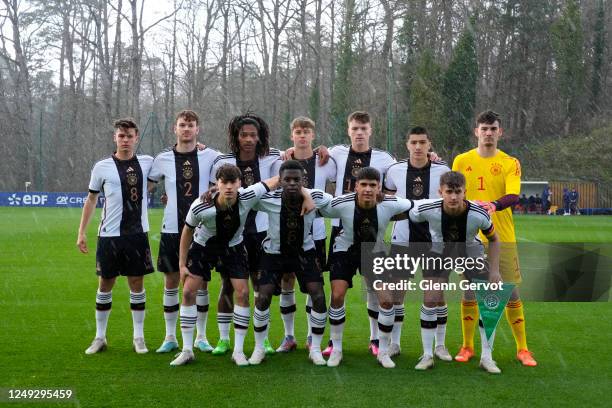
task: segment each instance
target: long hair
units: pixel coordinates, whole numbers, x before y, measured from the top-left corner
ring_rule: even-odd
[[[239,134],[243,125],[252,125],[256,127],[258,132],[258,142],[256,148],[256,153],[258,157],[263,157],[269,155],[269,148],[270,130],[268,125],[262,118],[251,112],[248,112],[243,115],[236,116],[231,119],[228,126],[228,146],[230,150],[234,155],[238,156],[240,148],[239,141]]]

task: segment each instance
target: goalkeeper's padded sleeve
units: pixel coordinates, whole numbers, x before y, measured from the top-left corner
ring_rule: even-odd
[[[496,211],[500,211],[512,206],[516,205],[519,201],[519,195],[513,194],[508,194],[492,202],[496,207]]]

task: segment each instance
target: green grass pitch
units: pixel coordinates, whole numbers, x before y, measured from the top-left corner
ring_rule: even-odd
[[[315,367],[309,362],[303,344],[306,328],[302,294],[297,298],[296,334],[300,344],[298,351],[287,355],[275,355],[258,367],[236,368],[228,356],[218,357],[196,352],[196,362],[184,367],[169,367],[172,356],[153,353],[163,339],[162,275],[156,272],[145,279],[147,294],[146,340],[150,353],[137,356],[131,349],[132,331],[126,280],[119,279],[113,293],[113,306],[108,329],[109,350],[97,355],[87,356],[83,353],[95,334],[94,305],[97,284],[94,272],[97,217],[93,220],[89,233],[90,255],[81,255],[74,245],[81,209],[1,208],[0,213],[0,305],[2,312],[0,339],[0,388],[67,388],[74,390],[76,399],[65,403],[23,404],[27,406],[181,407],[196,406],[470,406],[609,406],[612,344],[610,325],[611,303],[526,303],[526,315],[529,344],[540,364],[537,368],[523,368],[514,360],[515,344],[504,317],[499,327],[494,355],[503,373],[494,377],[478,369],[477,359],[467,364],[436,362],[435,369],[417,373],[413,368],[421,352],[418,310],[420,299],[414,294],[408,296],[402,339],[402,354],[395,359],[397,367],[391,370],[382,369],[368,353],[368,319],[359,284],[349,293],[343,362],[339,368]],[[529,217],[516,217],[517,233],[521,241],[587,241],[612,242],[612,217]],[[450,303],[447,344],[452,353],[456,353],[461,337],[457,303]],[[219,279],[213,275],[210,291],[212,298],[208,324],[208,337],[214,344],[218,337],[215,315]],[[272,305],[271,341],[277,346],[283,335],[277,298]],[[155,255],[158,247],[161,210],[151,212],[151,245]],[[245,346],[248,355],[253,349],[253,335],[250,329]]]

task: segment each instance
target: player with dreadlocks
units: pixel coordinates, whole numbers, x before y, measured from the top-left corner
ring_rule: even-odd
[[[228,146],[231,153],[218,156],[214,162],[211,174],[215,174],[218,168],[225,164],[237,165],[241,172],[241,186],[245,188],[279,174],[280,165],[282,164],[280,151],[269,147],[270,130],[267,124],[262,118],[251,112],[233,117],[228,126]],[[252,211],[248,215],[243,234],[248,257],[248,264],[251,280],[255,282],[254,278],[258,268],[262,242],[266,235],[268,227],[268,218],[267,213]],[[230,349],[229,333],[233,307],[233,288],[228,277],[224,275],[218,303],[217,316],[220,338],[216,348],[211,352],[215,355],[223,355]],[[266,354],[274,354],[274,350],[266,338],[265,345]],[[255,287],[255,297],[257,297],[257,287]]]

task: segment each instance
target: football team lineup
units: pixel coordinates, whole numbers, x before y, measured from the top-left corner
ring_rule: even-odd
[[[283,154],[269,146],[269,127],[263,119],[251,113],[232,118],[228,127],[229,155],[196,145],[200,119],[194,111],[186,110],[177,113],[174,126],[176,145],[154,157],[136,154],[138,125],[128,117],[114,122],[115,153],[93,166],[76,242],[80,252],[89,253],[86,232],[101,193],[105,198],[98,234],[95,265],[99,280],[95,306],[96,335],[85,354],[96,354],[107,349],[106,333],[116,277],[126,275],[130,293],[134,350],[140,355],[148,352],[144,337],[145,303],[144,276],[155,271],[148,238],[147,194],[161,181],[167,196],[156,268],[164,274],[163,308],[166,333],[157,353],[169,353],[180,349],[175,327],[179,321],[182,347],[169,364],[175,367],[195,360],[194,348],[217,355],[230,354],[237,366],[258,365],[275,352],[289,352],[298,347],[294,336],[295,282],[307,298],[309,360],[315,365],[339,366],[343,359],[343,334],[347,322],[345,298],[358,271],[365,277],[367,311],[370,325],[369,350],[383,368],[395,368],[394,357],[400,354],[406,288],[371,284],[360,264],[362,244],[384,242],[387,227],[393,222],[392,244],[431,243],[428,255],[447,255],[440,245],[462,243],[469,248],[452,254],[455,261],[473,247],[481,261],[487,251],[486,267],[473,260],[453,267],[465,269],[461,307],[463,345],[453,359],[466,364],[474,355],[474,334],[478,323],[481,342],[480,368],[494,375],[502,372],[493,358],[494,329],[480,315],[475,293],[478,289],[499,290],[504,282],[510,284],[504,310],[516,343],[516,358],[523,366],[534,367],[538,364],[527,346],[523,307],[518,288],[521,280],[517,249],[500,253],[500,244],[516,243],[511,208],[520,196],[520,162],[496,148],[502,133],[501,118],[495,111],[484,111],[475,118],[474,133],[478,147],[455,158],[451,169],[432,152],[432,142],[426,129],[417,126],[406,133],[407,160],[396,161],[390,153],[370,147],[371,119],[366,111],[351,112],[346,121],[350,144],[314,150],[315,122],[300,116],[291,122],[292,148]],[[420,318],[423,352],[414,369],[432,369],[435,359],[453,361],[445,342],[448,308],[443,295],[452,267],[421,265],[424,292]],[[208,287],[215,269],[222,279],[217,308],[218,341],[214,349],[209,343],[206,331],[210,303]],[[268,340],[271,300],[277,294],[286,337],[276,351]],[[252,319],[255,347],[249,359],[244,352],[244,343]],[[329,271],[330,288],[326,297],[323,280],[323,272]],[[328,241],[323,218],[331,218],[332,230]],[[321,345],[328,321],[330,338],[326,348]],[[252,286],[254,300],[252,313],[249,293]],[[233,322],[234,338],[229,340]],[[327,194],[331,184],[335,194]],[[471,282],[481,278],[486,284]]]

